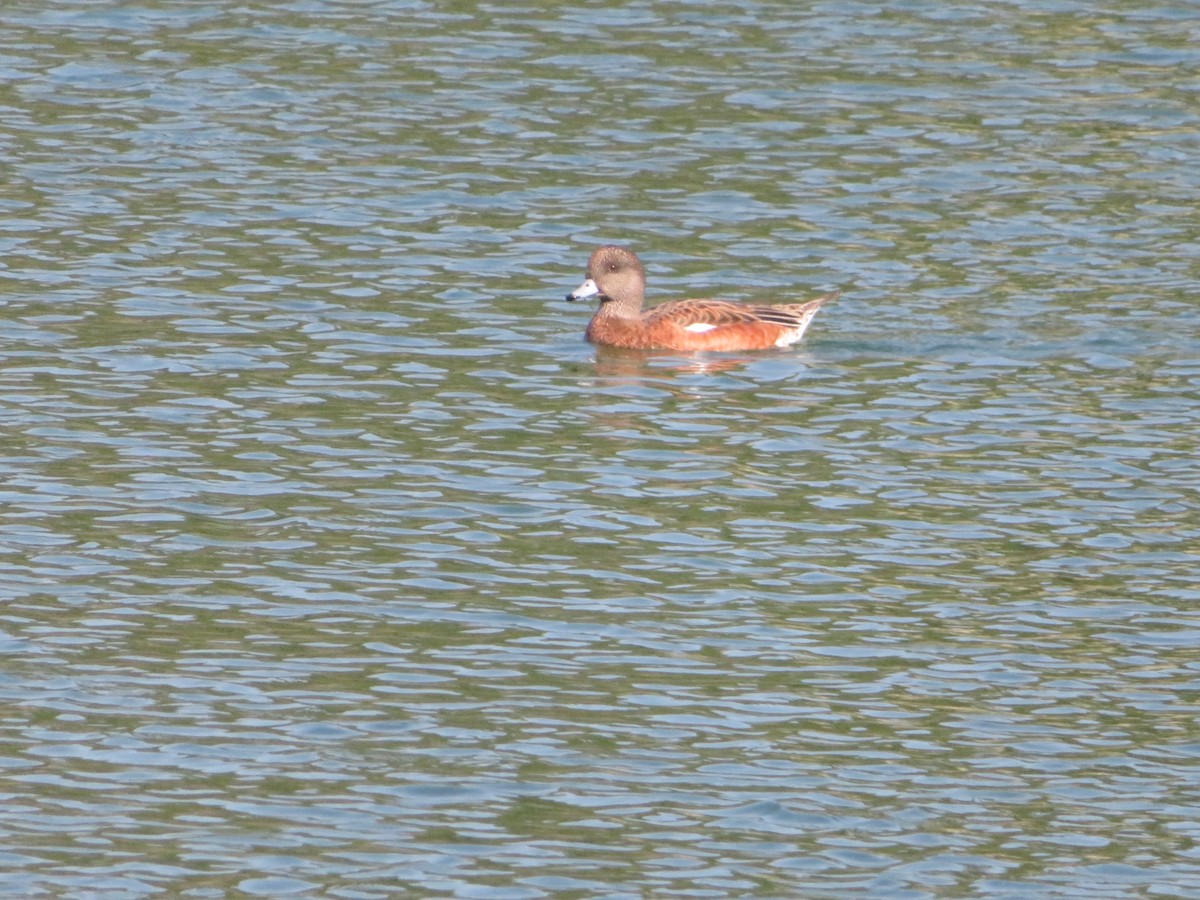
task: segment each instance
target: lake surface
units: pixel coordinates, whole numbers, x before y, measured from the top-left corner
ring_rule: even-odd
[[[229,2],[22,2],[0,11],[0,139],[4,162],[0,255],[0,894],[23,897],[908,898],[1126,898],[1200,896],[1200,142],[1200,15],[1192,3],[635,3]],[[796,351],[701,356],[603,351],[581,340],[591,308],[563,302],[597,243],[633,245],[648,265],[652,300],[690,294],[794,302],[840,286]]]

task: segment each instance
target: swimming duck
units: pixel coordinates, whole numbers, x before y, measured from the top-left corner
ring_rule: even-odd
[[[601,305],[586,329],[586,338],[593,343],[633,349],[664,349],[690,351],[741,351],[791,346],[798,341],[821,306],[839,296],[839,290],[803,303],[771,305],[747,305],[721,299],[689,299],[669,301],[643,311],[646,278],[644,267],[634,252],[624,247],[608,245],[599,247],[591,254],[584,282],[566,297],[569,301],[598,297]]]

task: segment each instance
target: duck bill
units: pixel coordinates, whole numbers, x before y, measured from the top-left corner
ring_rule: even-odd
[[[593,279],[588,278],[574,291],[566,295],[567,301],[576,301],[598,296],[600,291]]]

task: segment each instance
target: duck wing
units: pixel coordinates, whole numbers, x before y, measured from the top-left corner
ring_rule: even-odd
[[[667,302],[650,309],[646,316],[647,325],[662,322],[669,322],[684,328],[707,325],[713,328],[729,325],[755,323],[758,319],[755,308],[730,301],[715,299],[688,299]]]
[[[821,305],[839,296],[840,292],[831,293],[803,303],[772,305],[747,305],[721,299],[690,299],[666,302],[653,308],[645,315],[648,326],[660,322],[669,322],[688,330],[705,331],[723,326],[768,323],[790,329],[804,327]]]

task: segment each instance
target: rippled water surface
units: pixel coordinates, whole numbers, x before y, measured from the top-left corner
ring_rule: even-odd
[[[0,698],[0,891],[9,896],[623,897],[1123,898],[1200,896],[1200,721],[1200,313],[1200,15],[1192,3],[551,3],[24,1],[0,10],[0,249]],[[840,286],[797,351],[703,356],[609,352],[581,341],[590,309],[562,302],[598,242],[631,244],[648,264],[651,294],[798,300]]]

